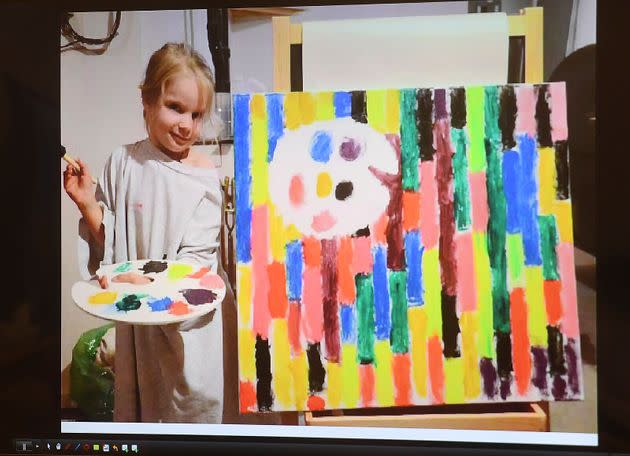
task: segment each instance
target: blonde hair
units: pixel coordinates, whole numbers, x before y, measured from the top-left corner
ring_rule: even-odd
[[[188,71],[193,73],[197,79],[199,86],[204,89],[207,96],[206,110],[204,114],[208,114],[211,110],[214,94],[214,80],[212,72],[203,57],[197,52],[184,43],[167,43],[151,55],[147,66],[144,79],[140,86],[142,101],[149,105],[154,104],[162,94],[166,85],[171,78],[177,74]]]

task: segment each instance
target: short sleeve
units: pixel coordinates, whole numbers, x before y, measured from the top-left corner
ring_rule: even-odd
[[[211,200],[207,198],[203,198],[197,207],[186,229],[179,249],[177,255],[177,260],[196,264],[210,268],[216,274],[218,265],[218,258],[219,238],[221,226],[221,207],[219,202]]]

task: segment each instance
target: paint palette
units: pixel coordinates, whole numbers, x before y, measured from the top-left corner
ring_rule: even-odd
[[[103,290],[96,280],[76,282],[72,288],[72,296],[75,303],[83,310],[95,316],[110,320],[136,324],[153,325],[175,323],[199,317],[212,311],[222,302],[226,292],[226,286],[222,278],[207,268],[176,261],[138,260],[102,266],[96,273],[107,278],[108,288]]]

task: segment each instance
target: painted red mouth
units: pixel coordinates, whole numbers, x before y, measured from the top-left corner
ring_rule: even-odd
[[[311,227],[317,232],[324,232],[332,228],[337,222],[336,218],[332,216],[328,210],[325,210],[313,217]]]

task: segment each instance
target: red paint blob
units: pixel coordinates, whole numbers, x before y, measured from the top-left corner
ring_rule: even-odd
[[[255,410],[256,400],[256,393],[254,385],[250,382],[240,382],[239,394],[240,404],[240,413],[247,413]]]
[[[530,344],[527,323],[528,318],[527,306],[523,288],[515,288],[510,294],[510,320],[512,331],[512,338],[513,342],[512,347],[513,363],[515,378],[518,394],[522,396],[526,394],[529,388],[531,373],[531,365]]]
[[[363,364],[359,366],[359,371],[360,393],[363,405],[363,406],[367,407],[371,406],[374,400],[374,391],[375,387],[374,378],[374,370],[372,364]]]
[[[303,180],[301,175],[294,175],[291,179],[289,187],[289,197],[291,204],[295,206],[299,206],[303,204],[304,200],[304,185]]]
[[[411,405],[411,393],[410,370],[410,358],[408,353],[403,354],[395,354],[393,357],[393,369],[395,389],[395,405],[402,406]]]
[[[171,305],[169,309],[169,313],[175,315],[184,315],[189,313],[190,312],[189,308],[187,304],[181,301],[176,301]]]
[[[308,400],[307,401],[307,407],[312,411],[323,410],[325,406],[325,402],[324,399],[318,396],[309,396]]]
[[[271,318],[286,318],[288,303],[286,288],[286,275],[284,263],[277,262],[273,262],[267,266],[267,271],[269,283],[269,297],[268,301]]]
[[[208,269],[210,268],[204,267],[202,267],[196,272],[192,274],[187,275],[186,277],[191,278],[198,279],[202,277],[211,270]]]

